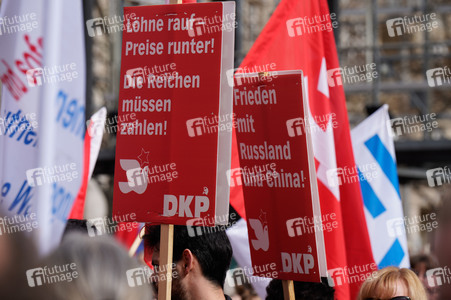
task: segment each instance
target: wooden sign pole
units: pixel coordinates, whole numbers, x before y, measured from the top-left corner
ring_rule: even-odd
[[[163,274],[159,274],[159,277],[165,280],[159,280],[158,285],[158,300],[170,300],[171,298],[172,267],[173,243],[174,225],[170,224],[161,224],[160,243],[160,266],[162,266],[164,270],[165,276],[160,276]]]
[[[295,300],[295,298],[294,285],[293,280],[283,280],[282,283],[283,284],[284,300]]]

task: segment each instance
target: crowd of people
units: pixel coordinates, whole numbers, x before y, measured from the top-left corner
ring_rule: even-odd
[[[109,299],[114,300],[157,299],[159,278],[167,267],[160,264],[160,225],[147,225],[143,236],[144,244],[144,257],[140,260],[129,256],[127,250],[112,237],[107,235],[92,237],[88,236],[87,226],[86,222],[72,221],[68,224],[60,245],[47,257],[38,259],[36,249],[30,239],[20,232],[13,235],[0,235],[0,299]],[[232,300],[224,291],[224,285],[232,258],[232,248],[226,233],[220,230],[193,237],[189,235],[187,227],[174,225],[172,277],[172,300],[211,299]],[[425,272],[437,264],[425,255],[412,258],[412,270],[389,267],[379,270],[368,277],[361,287],[357,300],[382,299],[405,300],[450,299],[445,297],[439,298],[436,291],[429,288],[425,278]],[[294,282],[295,300],[334,300],[334,288],[325,283]],[[51,273],[61,272],[62,266],[66,266],[63,271],[70,271],[72,265],[77,274],[71,281],[67,278],[56,284],[44,284],[32,287],[28,286],[25,274],[36,268],[42,268]],[[268,300],[284,299],[282,280],[273,279],[266,288]],[[153,267],[153,272],[132,274],[133,279],[145,274],[146,278],[138,284],[130,282],[130,272],[149,269],[146,264]]]

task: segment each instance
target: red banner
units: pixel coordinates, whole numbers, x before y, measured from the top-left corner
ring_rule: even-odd
[[[313,155],[309,133],[305,131],[309,122],[305,117],[306,106],[303,100],[302,74],[299,70],[281,73],[235,74],[234,105],[237,124],[237,139],[240,168],[230,170],[230,186],[241,185],[243,189],[248,227],[250,248],[254,275],[269,277],[274,276],[269,268],[274,262],[280,279],[288,280],[320,282],[320,272],[325,276],[325,257],[320,216],[320,210],[316,182]]]
[[[223,30],[224,24],[233,21],[229,14],[234,14],[234,3],[205,3],[123,8],[125,16],[122,49],[121,82],[119,101],[119,113],[116,155],[113,215],[136,213],[137,221],[176,224],[184,224],[192,218],[213,218],[219,214],[223,215],[228,213],[228,189],[225,171],[230,164],[230,131],[221,130],[222,120],[220,116],[231,115],[232,90],[226,83],[225,71],[233,66],[233,30]]]

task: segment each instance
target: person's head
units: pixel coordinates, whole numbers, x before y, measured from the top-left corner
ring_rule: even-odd
[[[133,288],[129,283],[127,275],[129,270],[135,269],[140,267],[137,261],[129,257],[127,251],[118,244],[113,238],[106,236],[90,237],[84,234],[78,233],[70,233],[63,240],[59,247],[48,257],[44,263],[47,267],[59,266],[77,272],[76,276],[70,281],[59,282],[53,286],[58,296],[57,299],[66,299],[70,300],[79,299],[99,299],[122,300],[145,299],[152,299],[152,293],[150,284],[135,285]]]
[[[13,228],[16,224],[2,221],[0,227],[0,299],[55,299],[53,292],[53,287],[50,285],[36,285],[32,287],[28,278],[28,271],[36,268],[40,266],[39,262],[38,249],[32,236],[33,232],[27,233]],[[7,217],[0,209],[0,218]]]
[[[325,284],[318,282],[302,282],[294,281],[294,285],[295,297],[296,300],[334,300],[334,288],[330,287]],[[266,289],[267,293],[266,300],[284,300],[282,281],[277,279],[273,279],[269,284]]]
[[[439,267],[443,268],[451,266],[451,237],[451,185],[443,185],[441,192],[443,196],[442,200],[442,204],[438,212],[438,227],[436,231],[435,238],[434,253],[438,260]],[[451,284],[443,284],[438,287],[440,295],[439,299],[451,299]]]
[[[425,288],[427,296],[429,300],[434,300],[438,299],[438,288],[429,286],[426,273],[427,271],[438,267],[438,264],[433,257],[429,255],[422,254],[411,257],[411,269],[415,272]]]
[[[386,267],[386,268],[379,270],[368,277],[362,285],[359,292],[358,300],[376,299],[387,299],[406,300],[410,298],[412,300],[427,300],[425,289],[414,272],[406,268]],[[410,297],[408,298],[401,298],[403,297]]]
[[[186,226],[175,225],[173,239],[173,263],[175,267],[173,274],[176,274],[172,280],[172,299],[186,299],[191,288],[200,284],[205,284],[207,288],[219,289],[222,291],[227,271],[229,267],[232,255],[232,248],[226,233],[222,230],[204,230],[202,235],[190,236]],[[151,226],[147,225],[144,237],[143,236],[147,260],[150,254],[152,263],[156,269],[165,270],[166,267],[160,265],[160,225],[155,225]]]
[[[74,232],[77,232],[88,235],[88,227],[89,225],[90,229],[97,233],[97,231],[96,227],[91,224],[88,224],[87,220],[72,219],[68,219],[66,225],[65,229],[63,233],[63,240],[66,235],[67,235]]]

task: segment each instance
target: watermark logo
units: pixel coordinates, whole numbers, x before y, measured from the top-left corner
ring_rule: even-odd
[[[130,287],[134,287],[141,286],[149,282],[149,279],[151,276],[150,268],[146,267],[139,267],[137,268],[131,269],[126,271],[126,275],[128,284]]]
[[[176,163],[169,163],[161,165],[151,165],[149,162],[149,152],[142,149],[141,153],[138,157],[139,161],[134,159],[121,159],[120,162],[121,168],[126,172],[127,182],[119,182],[119,188],[122,193],[126,194],[132,191],[141,194],[145,192],[149,184],[167,181],[170,182],[178,178],[178,172],[176,168]]]
[[[74,79],[78,78],[78,73],[76,70],[76,63],[71,63],[69,64],[51,66],[51,67],[46,66],[42,68],[40,67],[32,69],[27,70],[26,74],[28,86],[31,87],[41,86],[46,83],[50,83],[51,84],[63,82],[65,81],[70,82]]]
[[[305,132],[304,118],[296,118],[294,119],[287,120],[286,124],[287,128],[288,134],[290,137],[301,136],[303,131],[303,127]]]
[[[427,81],[429,86],[432,87],[440,86],[444,84],[451,84],[451,69],[447,66],[443,67],[441,67],[427,70],[426,73]]]
[[[187,31],[189,36],[192,37],[198,36],[202,36],[204,31],[206,34],[206,32],[208,28],[206,25],[206,20],[205,22],[203,18],[195,18],[189,20],[189,27]]]
[[[438,222],[436,219],[436,214],[434,213],[411,217],[404,216],[402,219],[401,217],[388,219],[386,222],[387,229],[389,236],[394,237],[399,237],[408,234],[422,232],[430,232],[433,230],[438,228]]]
[[[338,221],[336,220],[336,216],[335,212],[330,214],[321,215],[321,217],[316,216],[310,217],[306,216],[287,220],[286,225],[289,238],[290,237],[302,236],[304,234],[311,234],[315,232],[330,232],[334,229],[338,229]]]
[[[112,117],[106,118],[103,123],[102,118],[98,118],[92,119],[86,121],[87,130],[88,136],[93,137],[99,135],[102,133],[116,133],[118,128],[118,123],[121,123],[122,127],[126,126],[130,127],[130,123],[131,125],[135,124],[136,118],[136,113],[125,113],[120,116],[116,115]]]
[[[152,82],[156,80],[163,80],[160,78],[166,78],[166,80],[177,77],[178,73],[176,70],[176,63],[170,63],[162,65],[158,65],[139,67],[126,70],[124,78],[124,88],[142,88],[145,83]]]
[[[376,70],[376,66],[375,62],[370,64],[362,65],[355,65],[350,67],[346,66],[344,68],[338,67],[340,68],[331,69],[327,71],[327,79],[329,87],[341,86],[346,83],[347,84],[352,84],[360,82],[370,82],[374,79],[378,78],[378,73]]]
[[[88,235],[92,237],[98,236],[106,234],[114,234],[118,232],[131,232],[135,229],[139,227],[139,223],[136,220],[136,213],[132,213],[121,216],[114,216],[110,218],[108,217],[102,217],[87,219],[87,223]]]
[[[440,186],[446,183],[450,184],[451,180],[451,171],[446,165],[445,167],[441,167],[427,170],[426,175],[428,183],[430,187]]]
[[[135,20],[136,16],[136,13],[131,13],[127,22],[124,21],[124,17],[116,15],[114,16],[106,16],[102,18],[96,18],[90,19],[86,21],[86,26],[88,34],[91,37],[100,36],[104,34],[108,34],[118,32],[122,32],[124,29],[124,25],[125,23],[129,32],[130,28],[130,20]]]
[[[226,171],[226,173],[228,181],[230,187],[240,186],[243,184],[242,177],[243,169],[241,168],[234,168],[236,169],[231,169]]]
[[[225,17],[216,15],[212,17],[197,18],[193,18],[189,19],[187,32],[190,37],[203,36],[203,35],[212,34],[218,32],[231,32],[235,27],[236,29],[238,24],[235,18],[235,13],[231,13],[223,15]]]
[[[326,171],[326,175],[328,184],[333,187],[340,186],[344,184],[353,183],[364,181],[370,182],[378,176],[378,172],[376,166],[376,162],[367,164],[356,166],[350,168],[346,166],[343,169],[342,167],[338,168],[330,169]]]
[[[252,284],[259,281],[264,281],[268,279],[260,276],[253,276],[257,271],[262,275],[272,278],[278,278],[278,273],[276,270],[276,263],[269,263],[263,266],[259,266],[249,267],[245,266],[241,269],[240,267],[228,270],[226,276],[227,282],[230,287],[236,287],[241,286],[247,284]]]
[[[230,213],[230,222],[228,219],[228,215],[209,217],[191,219],[186,222],[187,229],[189,237],[194,237],[216,232],[225,231],[236,223],[237,213]],[[226,225],[215,225],[219,223],[229,223]]]
[[[312,16],[308,16],[297,18],[290,19],[286,21],[287,32],[290,37],[303,36],[301,35],[328,31],[326,32],[330,32],[334,29],[338,28],[338,24],[337,17],[335,13],[319,15]]]
[[[47,266],[27,270],[26,273],[28,284],[31,287],[41,286],[45,284],[49,284],[63,282],[65,281],[70,282],[74,279],[78,278],[78,273],[75,262],[70,264],[60,265],[55,265],[51,267]]]
[[[0,17],[0,35],[13,34],[23,32],[30,32],[33,30],[38,28],[38,24],[37,17],[36,13],[29,13],[21,15],[7,16]]]
[[[0,217],[0,235],[7,234],[12,234],[18,232],[30,232],[38,227],[37,217],[36,213],[31,213],[28,215],[15,215],[12,217],[4,216],[6,217]]]
[[[132,187],[138,186],[147,185],[147,177],[145,171],[140,167],[137,168],[126,170],[126,174],[129,186]]]
[[[147,284],[157,283],[160,280],[166,280],[170,282],[173,278],[177,278],[178,274],[176,270],[176,264],[172,262],[171,267],[171,276],[167,276],[167,272],[168,268],[166,265],[154,266],[153,270],[146,266],[130,269],[126,271],[127,282],[130,287],[138,287]]]
[[[442,267],[431,269],[427,271],[426,270],[426,275],[427,281],[429,286],[432,287],[440,286],[446,284],[451,284],[451,270],[449,267],[446,266],[442,268]]]
[[[324,132],[331,131],[338,127],[338,122],[336,118],[336,113],[329,113],[324,115],[316,115],[310,119],[310,117],[302,118],[303,117],[298,118],[290,119],[286,121],[287,132],[289,137],[293,137],[300,136],[304,134],[308,131],[309,133],[316,132]],[[331,126],[328,126],[329,121],[331,124]]]
[[[119,182],[119,188],[122,193],[126,194],[132,191],[138,194],[144,193],[147,188],[147,179],[138,161],[133,159],[121,159],[120,164],[121,168],[126,172],[127,182]],[[143,184],[137,184],[141,182]]]
[[[26,171],[26,175],[28,184],[33,187],[37,186],[41,186],[45,184],[57,182],[72,182],[73,180],[78,178],[78,172],[75,163],[70,163],[62,165],[57,165],[50,167],[45,167],[41,168],[30,169]]]
[[[277,67],[275,63],[263,65],[257,65],[249,67],[230,69],[226,71],[226,75],[228,83],[230,87],[239,86],[243,84],[252,84],[262,82],[271,82],[273,79],[278,77],[278,72],[276,71]],[[255,73],[259,74],[255,76],[243,76],[250,73]]]
[[[227,179],[230,187],[240,186],[244,184],[246,186],[262,186],[263,181],[267,181],[279,176],[279,174],[276,170],[276,166],[275,162],[270,164],[266,164],[262,166],[258,165],[255,165],[251,167],[245,166],[242,168],[236,168],[227,170],[226,173]]]
[[[398,137],[404,134],[409,134],[423,132],[427,131],[428,132],[432,132],[432,130],[438,128],[438,123],[436,120],[436,116],[435,112],[430,114],[422,115],[406,116],[402,118],[395,118],[387,121],[387,125],[389,129],[393,136],[394,137]]]
[[[38,125],[37,119],[35,113],[25,113],[24,115],[20,109],[15,113],[11,111],[6,112],[4,117],[0,115],[0,135],[10,135],[11,137],[16,134],[20,136],[25,135],[25,140],[30,144],[30,140],[28,137],[29,134],[36,135],[36,131],[35,133],[33,129],[37,129]],[[24,133],[27,132],[27,134]]]
[[[351,284],[360,282],[364,281],[366,277],[373,276],[377,271],[377,266],[374,262],[370,264],[360,265],[355,265],[351,267],[346,266],[342,268],[341,267],[328,270],[328,282],[329,286],[333,287],[340,286],[344,284]]]
[[[187,120],[186,123],[187,130],[190,137],[195,137],[200,136],[204,134],[209,134],[222,132],[226,131],[231,132],[233,128],[237,128],[236,116],[234,112],[230,114],[220,115],[206,116],[202,118],[195,118]]]
[[[390,37],[394,37],[401,36],[405,34],[409,34],[426,31],[430,32],[434,29],[438,28],[438,23],[436,20],[437,18],[435,13],[431,13],[429,14],[417,15],[409,17],[407,16],[390,19],[387,20],[386,23],[387,30]]]

